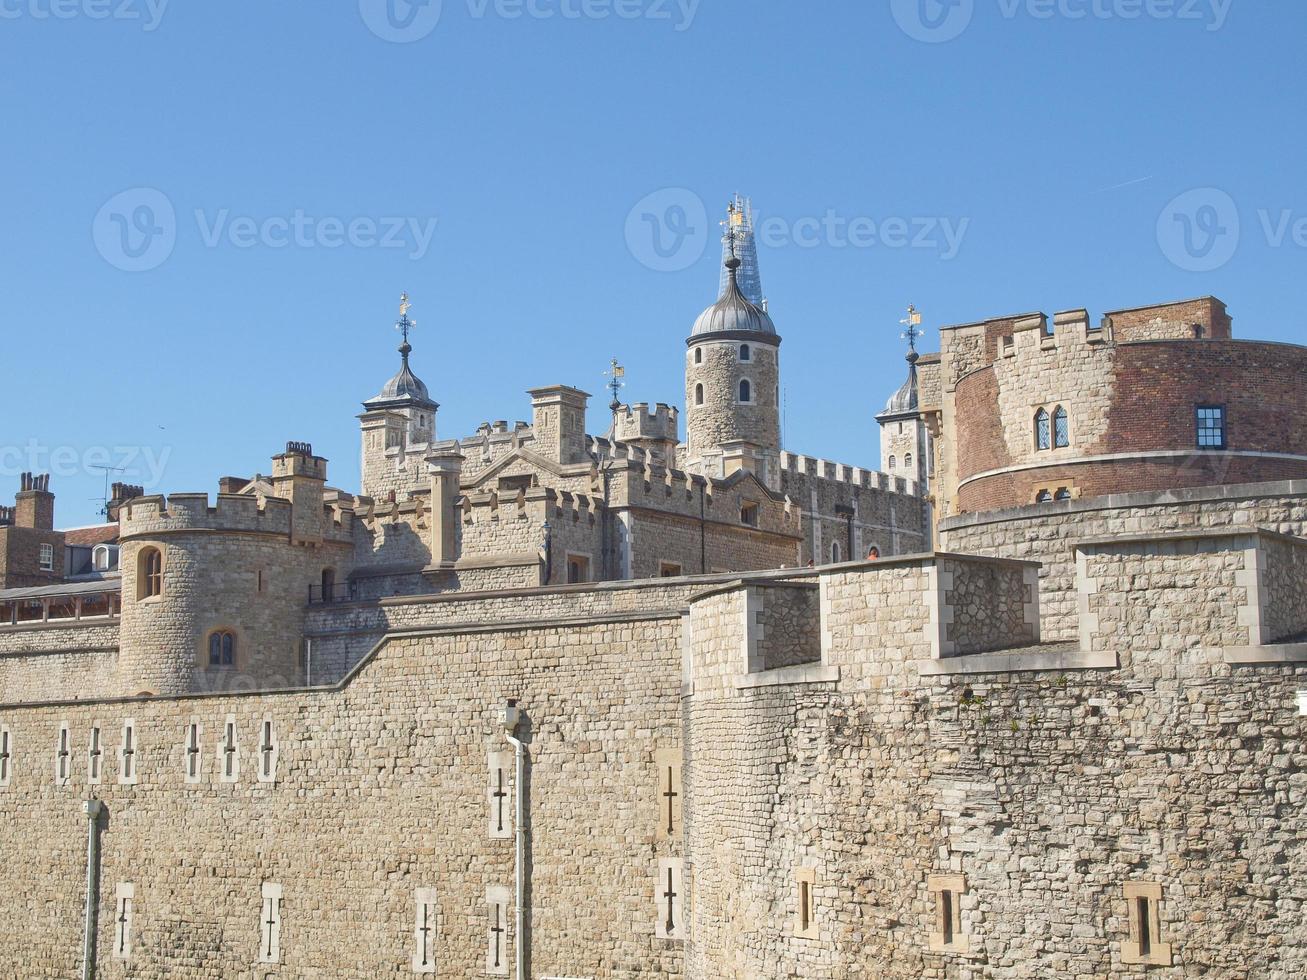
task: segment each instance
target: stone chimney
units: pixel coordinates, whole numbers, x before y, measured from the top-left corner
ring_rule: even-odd
[[[117,521],[120,510],[128,501],[144,496],[144,487],[119,483],[113,483],[111,490],[111,497],[107,504],[107,520],[111,523]]]
[[[534,450],[541,455],[565,465],[583,462],[586,458],[585,431],[585,417],[589,394],[567,386],[557,385],[528,391],[532,399]]]
[[[327,459],[313,455],[312,446],[306,443],[289,442],[285,453],[273,458],[272,483],[277,496],[290,501],[292,505],[292,521],[291,544],[316,546],[322,544],[324,529],[324,490],[327,468]]]
[[[16,496],[13,525],[17,527],[48,531],[54,529],[54,495],[49,492],[50,475],[46,474],[38,475],[23,472],[20,479],[20,491]]]

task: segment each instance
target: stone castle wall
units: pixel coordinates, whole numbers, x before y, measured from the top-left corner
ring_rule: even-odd
[[[53,700],[64,698],[93,698],[118,689],[119,623],[114,620],[99,623],[79,622],[0,627],[0,704]]]
[[[256,971],[299,976],[411,975],[417,896],[430,894],[439,975],[484,976],[490,929],[487,889],[512,889],[512,838],[490,833],[490,754],[507,750],[495,712],[510,697],[523,706],[529,755],[531,976],[685,975],[700,980],[770,977],[1136,976],[1126,886],[1157,890],[1157,975],[1299,976],[1307,966],[1293,884],[1307,867],[1296,765],[1306,731],[1293,702],[1307,675],[1291,646],[1255,645],[1251,623],[1302,616],[1285,589],[1303,543],[1233,528],[1228,534],[1080,544],[1078,593],[1088,597],[1079,643],[1039,645],[1032,565],[949,554],[725,579],[612,584],[501,595],[414,597],[310,611],[310,625],[324,634],[384,633],[374,653],[336,688],[7,706],[0,719],[9,741],[0,807],[0,881],[11,943],[0,944],[0,973],[64,978],[77,972],[87,829],[80,802],[90,793],[105,801],[98,975],[216,978]],[[281,886],[280,966],[259,967],[263,885]],[[114,960],[117,886],[134,886],[132,956]],[[939,889],[956,888],[956,935],[938,942]],[[87,750],[95,728],[105,752],[100,783],[88,786]],[[187,725],[200,724],[199,778],[187,781]],[[121,783],[124,726],[131,721],[136,778]],[[227,722],[236,732],[237,775],[224,779]],[[72,737],[66,785],[55,756],[64,724]],[[664,810],[664,788],[679,794],[681,827]],[[662,776],[667,759],[681,759],[680,775]],[[796,905],[807,890],[811,921]]]
[[[1251,526],[1296,536],[1307,536],[1307,480],[1270,484],[1196,488],[1172,492],[1125,494],[1061,502],[957,517],[940,522],[941,547],[953,551],[1041,562],[1041,601],[1045,639],[1072,640],[1078,635],[1078,605],[1074,548],[1079,542],[1100,537]]]
[[[1307,968],[1295,900],[1284,901],[1307,855],[1302,810],[1282,803],[1302,795],[1294,759],[1307,733],[1295,704],[1307,667],[1277,664],[1273,652],[1259,665],[1231,666],[1227,653],[1249,636],[1240,614],[1246,540],[1221,537],[1194,541],[1103,543],[1084,557],[1097,622],[1081,646],[1035,647],[1003,658],[1004,666],[976,673],[969,661],[993,656],[932,657],[929,604],[910,599],[931,592],[928,564],[823,575],[823,654],[820,667],[736,677],[720,663],[738,649],[743,589],[697,601],[690,622],[696,650],[686,758],[688,886],[692,912],[686,975],[737,980],[765,976],[904,978],[1195,975],[1293,977]],[[1139,962],[1133,893],[1157,894],[1150,962]],[[939,891],[948,889],[956,912],[951,942],[941,935]],[[811,922],[806,930],[799,906],[803,886],[813,894]],[[700,632],[723,639],[701,645]],[[1132,588],[1145,577],[1155,588]]]

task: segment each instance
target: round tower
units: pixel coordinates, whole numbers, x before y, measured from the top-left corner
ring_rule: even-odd
[[[779,351],[781,339],[767,310],[744,296],[739,283],[740,262],[732,245],[726,262],[727,284],[719,300],[699,316],[687,341],[686,369],[687,467],[704,475],[724,477],[739,469],[750,469],[765,480],[774,471],[780,448]]]

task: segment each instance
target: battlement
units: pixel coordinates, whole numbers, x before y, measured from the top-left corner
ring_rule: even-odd
[[[616,414],[615,436],[620,443],[643,439],[657,441],[676,443],[679,437],[679,413],[676,408],[663,403],[657,403],[653,409],[646,402],[620,406]]]
[[[882,472],[782,451],[780,455],[780,468],[786,474],[848,485],[859,488],[912,496],[919,495],[918,482],[890,475]]]
[[[190,531],[222,531],[286,535],[291,533],[292,504],[283,498],[219,493],[213,503],[205,493],[175,493],[170,495],[156,495],[137,497],[126,502],[119,513],[120,539],[124,541],[134,538]],[[327,506],[329,517],[328,537],[332,540],[352,541],[355,512],[346,503],[337,501]]]
[[[1055,313],[1031,312],[942,327],[941,332],[952,382],[1001,358],[1061,348],[1071,344],[1104,345],[1155,340],[1232,340],[1232,321],[1223,302],[1213,297],[1195,299],[1108,312],[1095,324],[1086,308],[1076,308]]]

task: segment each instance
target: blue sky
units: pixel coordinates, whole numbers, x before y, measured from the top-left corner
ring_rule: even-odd
[[[604,430],[603,371],[614,354],[628,366],[628,400],[681,402],[684,339],[696,315],[716,297],[718,215],[732,192],[749,193],[774,234],[761,250],[762,277],[783,342],[787,449],[869,466],[879,458],[873,415],[903,376],[898,319],[915,302],[932,328],[1003,313],[1088,307],[1095,318],[1106,310],[1213,293],[1230,304],[1238,334],[1299,343],[1307,240],[1302,52],[1307,4],[1218,0],[831,0],[808,4],[733,0],[458,0],[410,9],[404,0],[225,0],[0,0],[0,82],[3,86],[0,498],[11,495],[21,468],[53,469],[62,526],[94,521],[102,480],[93,465],[126,463],[152,490],[214,490],[220,474],[253,475],[290,439],[311,441],[330,461],[333,484],[357,487],[357,411],[397,366],[396,305],[402,289],[413,295],[415,367],[441,403],[441,436],[468,434],[483,420],[528,418],[527,388],[561,381],[593,392],[590,430]]]

